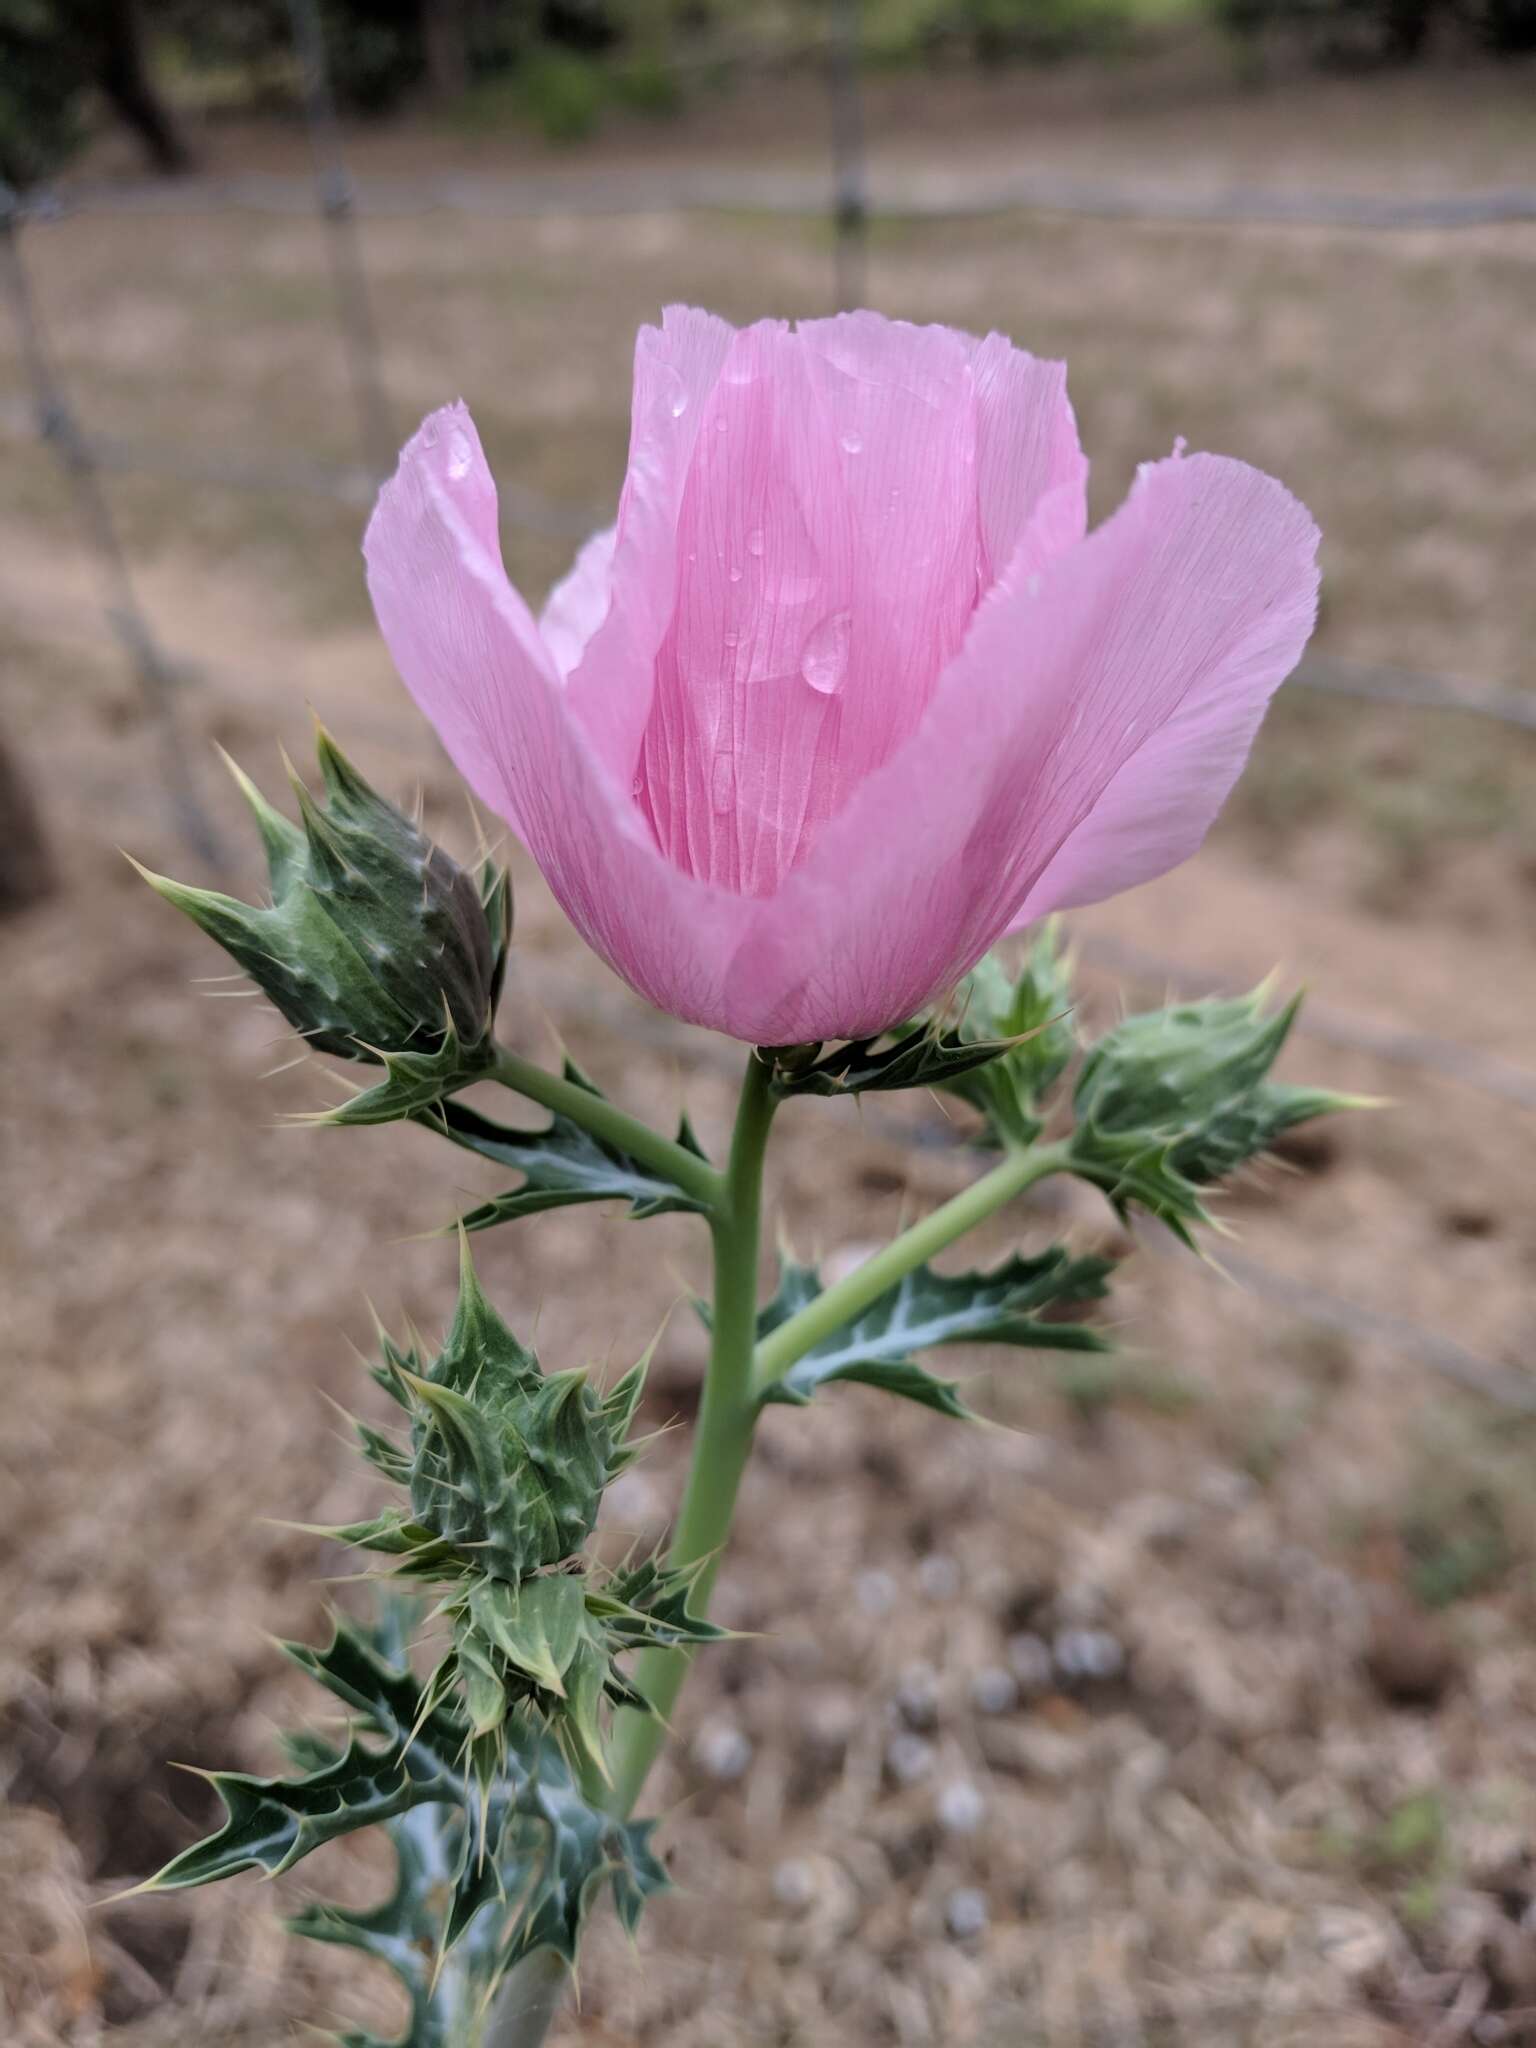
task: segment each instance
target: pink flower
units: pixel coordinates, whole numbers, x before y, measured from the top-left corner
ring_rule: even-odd
[[[584,939],[634,988],[664,1010],[747,1041],[782,1044],[869,1034],[909,1015],[953,984],[1000,936],[1055,909],[1096,901],[1167,870],[1195,851],[1241,768],[1270,696],[1299,658],[1315,618],[1317,531],[1305,510],[1276,482],[1239,462],[1203,454],[1144,466],[1124,506],[1086,538],[1085,469],[1061,365],[940,327],[914,328],[870,313],[736,330],[704,312],[674,308],[637,338],[629,467],[615,527],[590,539],[537,622],[502,570],[494,486],[468,411],[452,405],[425,421],[381,495],[364,544],[373,603],[400,673],[477,795],[511,823]]]

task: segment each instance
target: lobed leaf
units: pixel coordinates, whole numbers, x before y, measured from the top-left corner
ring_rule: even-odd
[[[442,1098],[415,1118],[464,1148],[520,1173],[521,1185],[481,1205],[462,1218],[465,1229],[473,1231],[554,1208],[613,1199],[628,1201],[633,1218],[643,1219],[670,1212],[702,1213],[704,1204],[615,1145],[603,1141],[568,1118],[556,1114],[543,1130],[525,1131],[502,1124],[461,1102]],[[706,1157],[686,1117],[680,1122],[677,1143],[702,1160]],[[565,1062],[564,1078],[594,1094],[599,1092],[571,1061]]]
[[[764,1395],[765,1400],[804,1405],[822,1385],[841,1379],[872,1385],[960,1419],[969,1415],[956,1383],[929,1372],[911,1354],[956,1343],[1000,1343],[1023,1347],[1084,1351],[1108,1350],[1107,1339],[1081,1322],[1044,1320],[1045,1311],[1103,1298],[1112,1262],[1093,1255],[1074,1257],[1059,1245],[1034,1256],[1014,1255],[992,1270],[946,1275],[920,1265],[847,1325],[803,1355]],[[766,1336],[824,1291],[816,1267],[785,1261],[776,1298],[759,1313],[758,1338]]]

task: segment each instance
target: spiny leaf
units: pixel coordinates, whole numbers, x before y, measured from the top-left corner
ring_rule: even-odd
[[[957,1418],[969,1415],[955,1382],[935,1376],[915,1361],[914,1352],[955,1343],[1000,1343],[1023,1347],[1083,1351],[1108,1349],[1106,1339],[1083,1323],[1042,1320],[1044,1310],[1103,1298],[1111,1262],[1095,1256],[1073,1257],[1059,1245],[1035,1256],[1015,1255],[992,1270],[946,1275],[918,1266],[842,1329],[807,1352],[764,1396],[765,1400],[804,1405],[821,1385],[840,1379],[873,1385]],[[767,1336],[824,1291],[816,1267],[785,1261],[777,1295],[759,1314],[758,1337]]]
[[[368,1126],[406,1120],[420,1121],[443,1099],[483,1078],[495,1055],[491,1040],[485,1038],[477,1045],[466,1047],[449,1017],[444,1016],[442,1044],[430,1051],[379,1051],[376,1056],[386,1068],[386,1079],[336,1106],[302,1121],[338,1126]]]
[[[406,2033],[389,2042],[369,2032],[353,2031],[342,2036],[342,2048],[459,2048],[473,2038],[496,1982],[507,1907],[493,1892],[470,1917],[447,1955],[439,1955],[443,1931],[442,1899],[452,1897],[466,1861],[466,1820],[457,1807],[419,1806],[384,1823],[396,1856],[396,1881],[390,1896],[369,1911],[355,1912],[324,1902],[311,1903],[287,1923],[296,1934],[358,1950],[387,1965],[401,1981],[411,2001]]]
[[[772,1067],[771,1090],[779,1100],[798,1095],[839,1096],[922,1087],[944,1087],[960,1075],[989,1063],[1008,1051],[1008,1042],[968,1041],[959,1030],[925,1023],[894,1037],[888,1032],[842,1044],[822,1054],[818,1047],[792,1048],[759,1047],[757,1056]]]
[[[568,1118],[556,1115],[543,1130],[523,1131],[500,1123],[461,1102],[447,1098],[417,1116],[416,1120],[448,1137],[453,1143],[522,1174],[521,1184],[475,1208],[463,1220],[465,1229],[475,1230],[558,1207],[614,1199],[627,1201],[637,1220],[675,1211],[702,1213],[703,1204],[617,1146],[601,1140]],[[686,1117],[680,1122],[677,1143],[701,1159],[705,1156]],[[565,1062],[565,1078],[595,1094],[597,1090],[571,1062]]]

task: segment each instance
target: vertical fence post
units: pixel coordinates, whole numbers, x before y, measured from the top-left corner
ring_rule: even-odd
[[[132,666],[159,745],[167,788],[184,842],[217,870],[225,865],[222,845],[202,806],[181,733],[176,701],[181,678],[157,641],[140,604],[122,544],[87,440],[80,430],[48,354],[20,245],[21,203],[14,189],[0,180],[0,289],[9,303],[39,437],[52,448],[69,482],[78,517],[97,560],[107,621]]]
[[[290,0],[289,13],[302,76],[304,111],[320,208],[326,227],[336,307],[358,422],[365,466],[378,481],[390,474],[397,451],[380,378],[378,340],[356,221],[354,189],[346,167],[326,55],[324,32],[317,0]]]
[[[834,291],[839,311],[859,306],[865,297],[868,217],[861,63],[860,0],[829,0],[830,15],[827,70],[833,171]]]

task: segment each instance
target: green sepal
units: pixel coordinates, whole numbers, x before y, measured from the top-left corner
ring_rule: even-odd
[[[505,967],[510,931],[510,888],[487,866],[471,877],[399,810],[373,791],[322,728],[316,744],[325,793],[317,800],[290,769],[302,820],[297,826],[276,811],[232,762],[234,776],[252,808],[268,860],[271,903],[254,906],[141,871],[154,888],[215,939],[264,992],[296,1030],[319,1050],[353,1060],[374,1060],[387,1053],[435,1051],[443,1041],[445,1019],[466,1049],[487,1039]]]
[[[1024,1147],[1036,1141],[1045,1125],[1040,1110],[1077,1050],[1069,960],[1061,948],[1056,920],[1049,920],[1037,935],[1018,973],[1011,973],[994,954],[985,955],[959,985],[952,1005],[959,1011],[959,1037],[991,1045],[1002,1041],[1007,1049],[995,1060],[941,1080],[937,1085],[972,1104],[986,1118],[989,1138],[999,1143]]]
[[[957,1029],[926,1022],[900,1033],[883,1032],[866,1039],[848,1041],[822,1053],[820,1047],[758,1047],[756,1056],[771,1068],[771,1092],[779,1101],[796,1095],[843,1096],[872,1092],[946,1086],[961,1075],[1001,1057],[1008,1049],[1006,1042],[987,1042],[964,1037]]]
[[[841,1379],[875,1386],[956,1418],[970,1417],[956,1382],[936,1376],[915,1361],[915,1352],[956,1343],[996,1343],[1053,1350],[1104,1351],[1110,1347],[1101,1333],[1080,1322],[1044,1320],[1044,1311],[1097,1301],[1105,1295],[1112,1262],[1093,1255],[1073,1256],[1059,1245],[1034,1256],[1015,1255],[989,1271],[941,1274],[919,1265],[837,1333],[809,1351],[765,1391],[763,1400],[804,1405],[822,1385]],[[765,1337],[824,1292],[817,1268],[785,1259],[776,1296],[759,1314],[758,1339]]]
[[[1184,1003],[1126,1018],[1088,1051],[1074,1089],[1076,1124],[1070,1140],[1070,1169],[1103,1189],[1121,1214],[1137,1206],[1160,1219],[1190,1246],[1194,1227],[1210,1221],[1203,1194],[1301,1121],[1358,1105],[1361,1099],[1269,1081],[1268,1075],[1294,1023],[1302,997],[1266,1016],[1264,985],[1246,997]]]
[[[615,1145],[607,1143],[568,1118],[556,1114],[542,1130],[525,1131],[505,1125],[460,1102],[442,1099],[415,1119],[460,1146],[522,1175],[521,1185],[478,1206],[462,1219],[465,1228],[474,1231],[558,1207],[615,1199],[629,1202],[632,1217],[644,1219],[671,1212],[703,1213],[705,1205]],[[685,1114],[680,1122],[676,1143],[701,1160],[707,1158]],[[573,1062],[565,1060],[564,1079],[595,1095],[601,1093]]]

